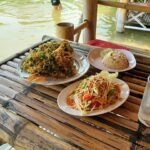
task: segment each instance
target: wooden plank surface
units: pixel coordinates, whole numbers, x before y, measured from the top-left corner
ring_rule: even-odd
[[[29,124],[27,124],[20,132],[18,136],[17,136],[14,144],[14,148],[17,150],[54,150],[52,149],[59,150],[77,150],[80,148],[74,147],[74,146],[59,139],[47,133],[43,130],[31,123]],[[34,134],[33,132],[34,130]]]
[[[29,53],[26,53],[19,53],[18,57],[13,58],[0,66],[0,132],[5,137],[4,139],[10,143],[15,143],[16,149],[24,149],[30,146],[31,149],[40,149],[40,147],[47,149],[110,149],[132,149],[149,148],[149,139],[147,135],[149,135],[149,130],[142,126],[145,130],[141,130],[141,124],[139,124],[137,115],[146,83],[147,77],[149,74],[150,61],[148,58],[144,58],[140,56],[136,56],[138,66],[131,71],[125,72],[120,74],[120,78],[125,81],[126,81],[130,88],[131,92],[127,101],[119,108],[109,113],[103,115],[92,117],[77,117],[66,114],[59,109],[56,101],[59,94],[63,88],[70,84],[51,86],[44,87],[44,86],[32,84],[20,78],[19,77],[17,70],[18,63]],[[90,47],[81,47],[75,43],[75,49],[87,55]],[[18,127],[20,115],[21,116],[27,119],[30,123],[26,125],[22,122],[22,126]],[[83,78],[100,71],[92,67]],[[50,134],[44,132],[38,128],[39,125],[46,129]],[[138,136],[139,132],[142,137],[139,140]],[[8,110],[14,112],[13,116]],[[0,141],[4,142],[1,137],[0,135]],[[33,133],[34,141],[31,136]],[[18,128],[19,132],[14,129]],[[10,126],[8,122],[12,122]],[[36,123],[34,125],[30,122]]]
[[[94,148],[95,149],[99,149],[99,145],[101,145],[101,148],[108,149],[114,149],[113,147],[109,146],[98,140],[93,138],[88,135],[73,128],[64,124],[65,123],[60,122],[54,118],[49,117],[46,115],[42,113],[38,112],[34,109],[27,107],[13,100],[12,102],[11,100],[7,108],[10,110],[14,111],[21,115],[38,124],[45,127],[47,129],[56,134],[67,141],[68,141],[77,145],[85,149],[90,149]],[[32,115],[32,116],[30,115],[31,113]],[[126,145],[129,146],[129,145],[130,144]]]
[[[32,149],[40,150],[44,150],[42,149],[48,150],[52,149],[61,150],[67,150],[65,149],[72,150],[77,150],[78,148],[57,138],[45,132],[37,126],[33,124],[28,122],[27,120],[20,117],[10,112],[4,108],[1,108],[0,106],[0,142],[1,144],[6,143],[6,142],[10,144],[17,150],[34,150]]]
[[[21,102],[24,102],[25,99],[25,104],[45,114],[51,117],[56,119],[60,122],[66,123],[73,127],[73,125],[75,129],[76,128],[80,127],[79,130],[95,138],[99,138],[98,139],[106,142],[107,140],[107,144],[110,142],[115,141],[115,139],[117,139],[116,141],[117,142],[111,145],[116,145],[117,147],[118,140],[116,136],[113,136],[107,133],[100,132],[99,130],[95,130],[93,127],[91,132],[90,133],[91,128],[85,124],[64,113],[60,111],[59,110],[57,105],[55,102],[55,109],[52,107],[45,105],[33,100],[33,99],[26,97],[23,95],[19,95],[16,97],[16,101],[17,100]],[[127,144],[123,139],[122,142],[120,138],[120,141],[122,144],[125,143],[125,146]],[[110,141],[106,139],[108,139],[108,138],[109,136]],[[103,139],[100,138],[104,137],[103,138]]]
[[[1,127],[0,134],[0,139],[4,142],[6,143],[7,142],[11,144],[13,144],[14,141],[17,135],[24,125],[28,122],[27,120],[15,115],[4,108],[2,107],[0,107],[0,129]]]

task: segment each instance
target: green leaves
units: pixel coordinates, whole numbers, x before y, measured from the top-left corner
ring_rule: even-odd
[[[42,52],[40,54],[40,59],[43,60],[46,58],[45,54],[46,53]]]
[[[108,92],[107,96],[110,97],[114,95],[115,90],[113,89],[112,89]]]

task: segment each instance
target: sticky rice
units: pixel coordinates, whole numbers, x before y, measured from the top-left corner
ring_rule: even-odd
[[[109,52],[103,57],[102,62],[106,67],[113,69],[118,69],[120,70],[128,68],[129,64],[128,60],[125,54],[121,52],[116,50],[111,50],[113,51]]]

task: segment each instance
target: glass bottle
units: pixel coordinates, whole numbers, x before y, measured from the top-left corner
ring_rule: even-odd
[[[148,127],[150,127],[150,77],[149,75],[148,79],[144,92],[143,98],[141,104],[138,115],[139,120],[145,125]]]

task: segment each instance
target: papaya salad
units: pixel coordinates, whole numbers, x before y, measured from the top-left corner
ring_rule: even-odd
[[[121,92],[120,85],[115,81],[116,77],[117,79],[118,73],[109,73],[106,71],[102,71],[102,72],[95,75],[93,75],[81,81],[79,84],[72,92],[67,98],[67,103],[71,108],[76,109],[80,111],[82,115],[87,114],[87,113],[92,111],[99,110],[103,109],[115,103],[120,100],[121,100]]]

